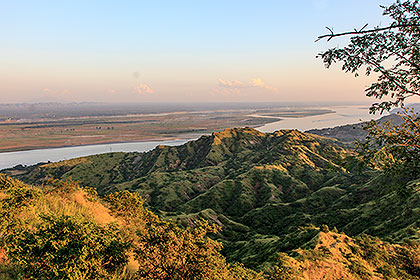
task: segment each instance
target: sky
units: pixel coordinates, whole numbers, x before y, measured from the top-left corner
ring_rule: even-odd
[[[138,1],[84,0],[42,1],[0,0],[0,103],[57,101],[70,102],[291,102],[339,102],[368,103],[374,101],[364,96],[364,89],[373,81],[373,77],[358,77],[341,72],[339,65],[326,70],[321,60],[314,57],[326,49],[346,44],[343,40],[314,42],[317,36],[327,33],[326,26],[331,27],[336,31],[346,31],[361,27],[368,22],[370,27],[386,23],[379,5],[386,5],[394,1],[364,0],[302,0],[298,1],[266,0],[252,1],[242,0]]]

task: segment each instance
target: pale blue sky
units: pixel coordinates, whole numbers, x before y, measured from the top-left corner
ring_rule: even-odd
[[[350,75],[343,74],[338,70],[326,70],[315,56],[319,51],[345,42],[313,42],[318,35],[325,33],[325,26],[333,27],[339,32],[363,26],[366,22],[374,25],[387,23],[381,15],[380,4],[387,4],[393,1],[359,0],[246,1],[86,1],[0,1],[0,92],[1,102],[16,102],[42,100],[136,102],[159,101],[193,102],[200,101],[319,101],[335,99],[339,101],[365,101],[363,89],[371,80],[363,78],[355,79]]]

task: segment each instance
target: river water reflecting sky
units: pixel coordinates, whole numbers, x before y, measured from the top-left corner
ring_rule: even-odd
[[[96,154],[112,152],[132,152],[136,151],[141,152],[147,151],[152,149],[158,145],[168,145],[173,146],[183,144],[192,139],[181,139],[180,140],[137,142],[104,144],[81,146],[77,146],[57,148],[39,149],[24,151],[0,153],[0,169],[13,167],[19,164],[26,165],[30,165],[42,162],[52,162],[74,158]],[[380,115],[369,115],[367,107],[361,106],[331,106],[320,109],[329,109],[335,111],[334,113],[297,118],[282,118],[278,121],[267,124],[257,129],[263,132],[272,132],[281,129],[297,129],[303,131],[315,128],[323,128],[360,122],[381,117]]]

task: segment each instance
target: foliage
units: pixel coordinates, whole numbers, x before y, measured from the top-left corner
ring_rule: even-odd
[[[65,182],[56,180],[52,180],[42,189],[25,185],[19,181],[0,175],[0,220],[1,224],[0,241],[0,251],[5,253],[4,259],[0,261],[2,273],[1,278],[24,279],[113,279],[122,273],[128,260],[129,243],[124,240],[118,225],[112,223],[101,225],[87,215],[88,211],[85,205],[74,205],[73,199],[81,190],[76,183],[71,181]]]
[[[406,238],[419,239],[420,235],[409,229],[420,227],[419,192],[410,192],[401,202],[401,197],[394,192],[385,193],[381,191],[392,182],[387,177],[381,176],[377,170],[367,170],[360,174],[344,165],[343,156],[352,153],[333,144],[329,140],[292,130],[264,134],[248,129],[233,129],[176,147],[160,147],[147,153],[129,153],[107,161],[108,156],[89,157],[78,166],[71,170],[71,176],[82,184],[101,189],[109,194],[98,199],[91,189],[84,188],[84,197],[90,204],[90,213],[70,211],[62,213],[65,208],[58,205],[49,211],[67,215],[105,217],[105,222],[123,221],[121,229],[133,246],[142,246],[147,242],[139,240],[141,236],[153,236],[153,230],[173,229],[161,221],[171,218],[184,229],[196,226],[199,220],[203,218],[220,227],[221,231],[212,237],[223,243],[222,253],[229,262],[241,262],[248,268],[260,269],[273,264],[279,251],[286,252],[304,246],[316,234],[311,230],[299,231],[301,227],[312,224],[318,227],[324,224],[354,236],[362,233],[366,233],[390,240],[400,241]],[[48,192],[55,197],[70,199],[73,192],[79,192],[76,186],[70,187],[51,180],[42,180]],[[123,184],[117,179],[105,187],[96,185],[89,179],[109,170],[126,170]],[[30,182],[39,182],[34,178],[38,171],[34,169],[23,177]],[[55,168],[47,165],[41,168],[50,176],[55,174]],[[405,184],[401,183],[401,187],[415,189],[418,181],[412,181]],[[208,162],[207,153],[214,153],[213,160],[220,158],[220,162]],[[174,228],[170,234],[182,237],[185,233],[179,232]],[[110,166],[105,171],[101,168],[108,162]],[[358,165],[360,160],[354,157],[354,164]],[[71,177],[65,172],[64,178]],[[92,177],[83,177],[88,173]],[[104,204],[92,204],[96,201]],[[98,212],[105,205],[106,209]],[[152,211],[162,216],[157,217]]]
[[[220,229],[215,225],[211,225],[207,222],[201,221],[185,229],[179,227],[170,221],[163,221],[147,210],[143,209],[143,201],[137,193],[131,193],[127,191],[113,193],[107,196],[106,199],[114,213],[118,215],[131,225],[136,225],[135,230],[127,234],[132,238],[134,258],[138,265],[138,269],[134,279],[232,279],[243,279],[235,276],[238,272],[248,276],[250,272],[235,266],[231,270],[226,263],[224,257],[220,254],[221,244],[207,237],[209,233],[215,233]]]
[[[371,111],[383,111],[402,104],[408,96],[420,96],[420,47],[419,43],[420,35],[420,10],[419,1],[402,1],[398,0],[393,4],[384,8],[383,15],[389,17],[392,21],[389,26],[383,27],[379,26],[369,30],[365,30],[367,25],[358,30],[336,34],[329,29],[332,33],[318,37],[331,39],[337,37],[348,35],[357,35],[350,38],[349,44],[342,48],[332,48],[318,55],[329,68],[334,63],[342,61],[342,71],[354,73],[357,77],[363,68],[366,75],[377,74],[377,81],[366,89],[366,95],[380,99],[388,98],[372,105]]]
[[[252,280],[250,279],[257,280],[261,280],[266,279],[263,275],[262,271],[258,273],[248,268],[244,267],[244,265],[240,263],[234,263],[229,265],[230,275],[231,273],[232,279],[233,280]]]
[[[110,194],[105,197],[105,199],[110,205],[110,207],[114,213],[118,215],[131,216],[137,216],[141,214],[143,210],[143,206],[144,200],[136,193],[132,193],[128,191],[123,191],[119,192],[115,192]]]
[[[383,170],[386,176],[393,179],[394,185],[403,186],[408,182],[419,177],[420,173],[420,119],[415,112],[409,112],[406,108],[404,113],[399,115],[405,120],[399,125],[393,125],[389,122],[379,126],[375,121],[371,121],[366,127],[368,134],[365,142],[359,142],[358,147],[360,153],[364,161],[376,168]]]
[[[268,269],[267,274],[268,275],[267,279],[272,280],[297,280],[300,278],[299,275],[299,268],[293,265],[293,259],[290,258],[287,254],[283,253],[279,253],[277,259],[277,264],[272,267]]]
[[[305,250],[299,249],[287,254],[283,253],[279,254],[277,262],[272,268],[268,269],[267,274],[268,279],[276,280],[287,279],[340,279],[357,280],[361,279],[365,280],[378,279],[419,279],[419,267],[420,260],[419,247],[418,243],[399,245],[385,243],[379,239],[368,235],[361,235],[360,237],[353,239],[345,235],[332,232],[327,233],[320,231],[310,243],[311,247]]]
[[[228,279],[229,273],[224,259],[220,254],[221,244],[208,238],[207,234],[217,229],[204,222],[185,230],[179,228],[172,223],[160,222],[161,223],[148,225],[148,232],[139,236],[140,245],[135,249],[136,259],[140,265],[137,273],[140,279]]]
[[[19,230],[15,235],[9,235],[6,239],[6,247],[12,263],[20,266],[23,277],[37,279],[114,279],[116,275],[121,274],[128,261],[128,254],[129,244],[123,240],[117,226],[112,224],[102,227],[92,222],[84,222],[68,216],[42,216],[42,222],[34,229],[28,229]]]
[[[52,202],[43,203],[42,208],[51,208],[46,212],[81,217],[95,217],[96,222],[120,222],[120,229],[133,246],[129,266],[138,269],[139,263],[133,249],[148,245],[150,250],[161,247],[163,252],[170,252],[175,248],[187,255],[184,245],[176,240],[171,243],[168,235],[182,240],[186,235],[195,238],[191,228],[198,225],[198,221],[203,218],[220,227],[222,231],[212,236],[223,243],[222,253],[229,262],[241,262],[248,268],[260,269],[275,264],[278,251],[287,252],[304,246],[317,234],[313,229],[300,231],[301,227],[312,224],[318,227],[324,224],[354,236],[366,233],[390,240],[400,241],[406,238],[420,239],[420,234],[411,229],[420,227],[419,192],[410,192],[403,198],[394,191],[386,193],[381,191],[391,183],[388,176],[384,177],[376,170],[366,170],[361,174],[354,172],[340,161],[345,154],[353,154],[336,146],[326,139],[294,131],[280,131],[268,134],[251,133],[251,129],[234,129],[177,147],[160,147],[148,153],[119,155],[120,161],[111,160],[107,170],[102,170],[108,157],[91,157],[70,171],[73,179],[80,180],[81,184],[97,187],[85,174],[99,174],[113,170],[126,170],[128,181],[119,184],[118,178],[105,188],[109,194],[98,198],[90,188],[81,189],[74,183],[49,180],[42,180],[46,193],[54,198]],[[70,211],[55,202],[57,198],[73,201],[72,194],[82,192],[84,198],[83,205],[90,207],[88,212],[79,208]],[[404,184],[401,179],[401,187],[414,190],[419,183],[415,180]],[[211,159],[219,158],[221,162],[207,162],[206,152],[218,154]],[[53,176],[56,169],[47,165],[41,169]],[[154,240],[161,235],[163,241],[152,246],[148,241]],[[203,258],[214,258],[216,249],[207,252]],[[168,223],[169,218],[177,221],[181,228]],[[35,170],[24,178],[31,182],[31,178],[37,171]],[[165,256],[151,254],[157,261]],[[176,261],[166,265],[176,267]],[[191,259],[202,257],[192,254]],[[217,145],[209,140],[217,139]],[[150,211],[160,214],[161,219]],[[217,257],[218,261],[225,262],[222,258]],[[227,156],[218,150],[226,151]],[[355,165],[360,161],[354,158]],[[28,219],[27,224],[34,224]],[[37,216],[30,220],[38,220]]]
[[[79,187],[73,180],[68,182],[52,180],[41,188],[29,186],[0,174],[0,194],[2,231],[0,237],[0,278],[8,279],[164,279],[256,279],[261,275],[240,265],[228,265],[220,252],[221,244],[209,238],[207,234],[216,232],[218,227],[202,221],[194,226],[183,229],[170,222],[164,221],[143,207],[143,200],[138,194],[125,191],[113,193],[104,198],[106,202],[102,202],[92,189]],[[104,219],[100,216],[113,214],[114,219]]]
[[[14,216],[18,214],[22,209],[27,207],[31,202],[34,199],[39,196],[39,192],[36,189],[27,187],[17,180],[13,180],[7,177],[0,173],[0,188],[2,196],[0,200],[0,237],[4,236],[8,234],[14,234],[13,229],[20,224],[19,220],[14,219]],[[3,238],[0,238],[0,248],[3,247],[5,242]]]
[[[348,45],[342,48],[332,48],[320,54],[325,66],[329,67],[336,62],[343,62],[342,71],[354,73],[357,77],[362,69],[368,77],[371,73],[377,74],[377,80],[366,89],[366,95],[382,101],[371,105],[370,112],[389,110],[393,107],[403,106],[406,99],[412,96],[420,96],[420,5],[418,0],[412,1],[402,1],[398,0],[393,4],[384,8],[383,15],[390,17],[392,22],[387,27],[378,27],[365,31],[366,25],[361,29],[353,31],[335,34],[330,28],[331,33],[318,37],[330,39],[347,35],[356,35],[351,37]],[[402,115],[403,123],[398,126],[393,126],[389,123],[382,126],[373,121],[367,125],[368,134],[365,142],[359,143],[359,151],[362,158],[370,164],[383,170],[386,176],[392,178],[394,187],[400,188],[404,184],[420,175],[419,169],[420,165],[419,142],[419,118],[413,113],[406,113]]]

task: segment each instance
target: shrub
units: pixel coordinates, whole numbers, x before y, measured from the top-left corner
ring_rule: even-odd
[[[130,247],[128,243],[123,240],[117,226],[113,224],[102,227],[92,222],[80,221],[74,217],[66,216],[54,216],[41,216],[42,220],[35,229],[22,229],[14,235],[6,236],[6,247],[11,263],[21,268],[24,278],[39,279],[113,279],[117,275],[121,273],[128,261],[127,251]]]

